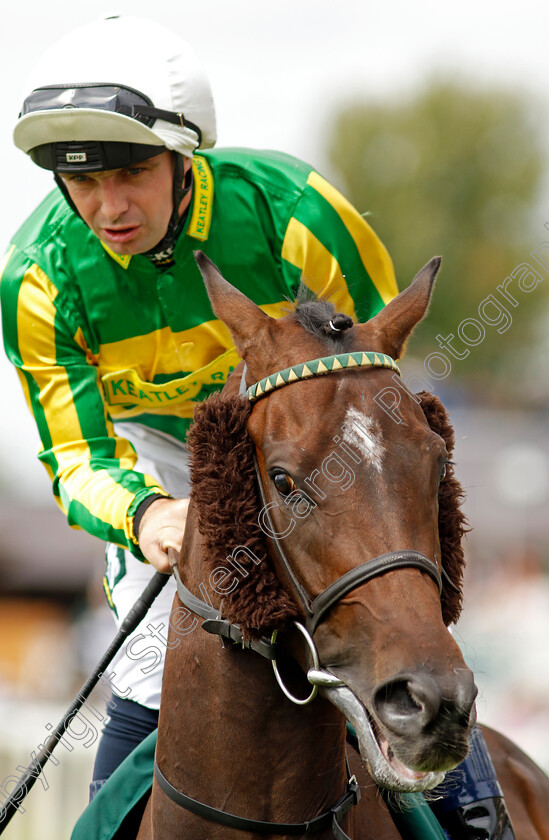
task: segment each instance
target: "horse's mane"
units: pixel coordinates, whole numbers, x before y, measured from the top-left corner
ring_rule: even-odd
[[[258,523],[260,507],[253,456],[253,444],[247,433],[247,423],[251,408],[250,403],[241,397],[228,397],[222,394],[215,394],[197,407],[188,438],[191,461],[192,498],[196,506],[199,530],[206,550],[207,575],[221,567],[226,567],[230,555],[236,556],[243,571],[239,576],[239,584],[233,591],[223,596],[222,617],[240,625],[249,637],[257,637],[287,625],[300,615],[291,595],[282,587],[271,566],[266,549],[266,538]],[[442,615],[447,625],[457,620],[461,611],[464,558],[461,542],[466,529],[464,516],[460,509],[463,493],[450,464],[439,491],[439,529],[443,566],[453,585],[444,582],[442,597]],[[435,395],[422,391],[421,404],[430,427],[445,440],[449,455],[453,449],[454,437],[452,428],[443,405]],[[247,550],[233,554],[235,548]]]

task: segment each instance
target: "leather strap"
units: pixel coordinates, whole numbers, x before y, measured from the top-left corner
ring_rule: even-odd
[[[173,802],[196,815],[205,819],[231,828],[260,834],[299,835],[315,833],[330,826],[337,840],[350,840],[349,836],[339,827],[339,822],[351,807],[357,804],[360,798],[360,788],[354,777],[349,780],[345,793],[332,808],[311,820],[300,823],[281,823],[255,820],[242,817],[226,812],[205,804],[184,794],[172,785],[166,778],[155,761],[154,771],[156,780],[163,791]]]
[[[349,592],[375,577],[398,568],[415,567],[428,574],[436,583],[441,594],[442,592],[442,582],[440,573],[435,563],[423,554],[412,550],[400,550],[386,553],[370,560],[350,570],[330,585],[312,601],[310,608],[311,615],[308,622],[308,630],[312,634],[326,612]]]
[[[407,567],[415,567],[430,575],[437,585],[440,594],[442,594],[442,581],[441,574],[435,562],[417,551],[405,549],[389,552],[367,561],[357,567],[351,569],[330,585],[314,599],[310,597],[288,561],[279,539],[272,535],[276,533],[270,514],[270,507],[263,484],[257,458],[254,452],[254,462],[257,478],[257,485],[262,505],[262,511],[270,533],[268,537],[275,550],[286,573],[306,613],[306,626],[309,633],[313,634],[321,619],[344,595],[368,581],[374,577],[395,569]]]
[[[208,633],[217,634],[238,645],[255,651],[267,659],[272,660],[276,658],[275,646],[266,637],[256,640],[245,640],[239,624],[232,624],[221,617],[217,609],[196,596],[182,583],[177,566],[172,564],[173,574],[176,582],[177,594],[183,604],[194,613],[205,619],[200,626]]]

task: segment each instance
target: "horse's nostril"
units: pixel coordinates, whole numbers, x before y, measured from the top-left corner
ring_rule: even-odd
[[[413,676],[403,677],[390,681],[378,687],[374,695],[373,702],[375,711],[380,721],[393,731],[397,733],[410,735],[421,730],[438,715],[442,699],[441,694],[435,682],[427,674],[420,677]]]
[[[411,692],[408,681],[399,680],[387,685],[381,693],[382,695],[381,703],[389,705],[392,709],[393,713],[405,715],[410,714],[414,714],[422,710],[423,706],[422,700],[417,692]]]

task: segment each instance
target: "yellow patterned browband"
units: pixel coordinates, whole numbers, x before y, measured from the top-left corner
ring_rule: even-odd
[[[387,368],[401,375],[399,367],[393,359],[387,355],[382,353],[360,351],[356,352],[329,356],[299,364],[273,374],[261,380],[248,388],[246,394],[251,403],[275,390],[293,382],[347,369],[370,367]]]

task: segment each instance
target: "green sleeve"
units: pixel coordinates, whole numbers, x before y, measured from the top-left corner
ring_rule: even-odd
[[[165,493],[153,478],[133,471],[137,456],[130,443],[116,436],[106,408],[93,356],[87,349],[82,331],[71,314],[69,301],[62,300],[58,291],[40,267],[12,247],[2,274],[1,287],[4,342],[8,358],[16,367],[28,405],[35,418],[41,442],[38,456],[51,478],[55,497],[72,527],[82,528],[103,540],[117,543],[143,559],[133,533],[133,516],[140,502],[151,493]]]

